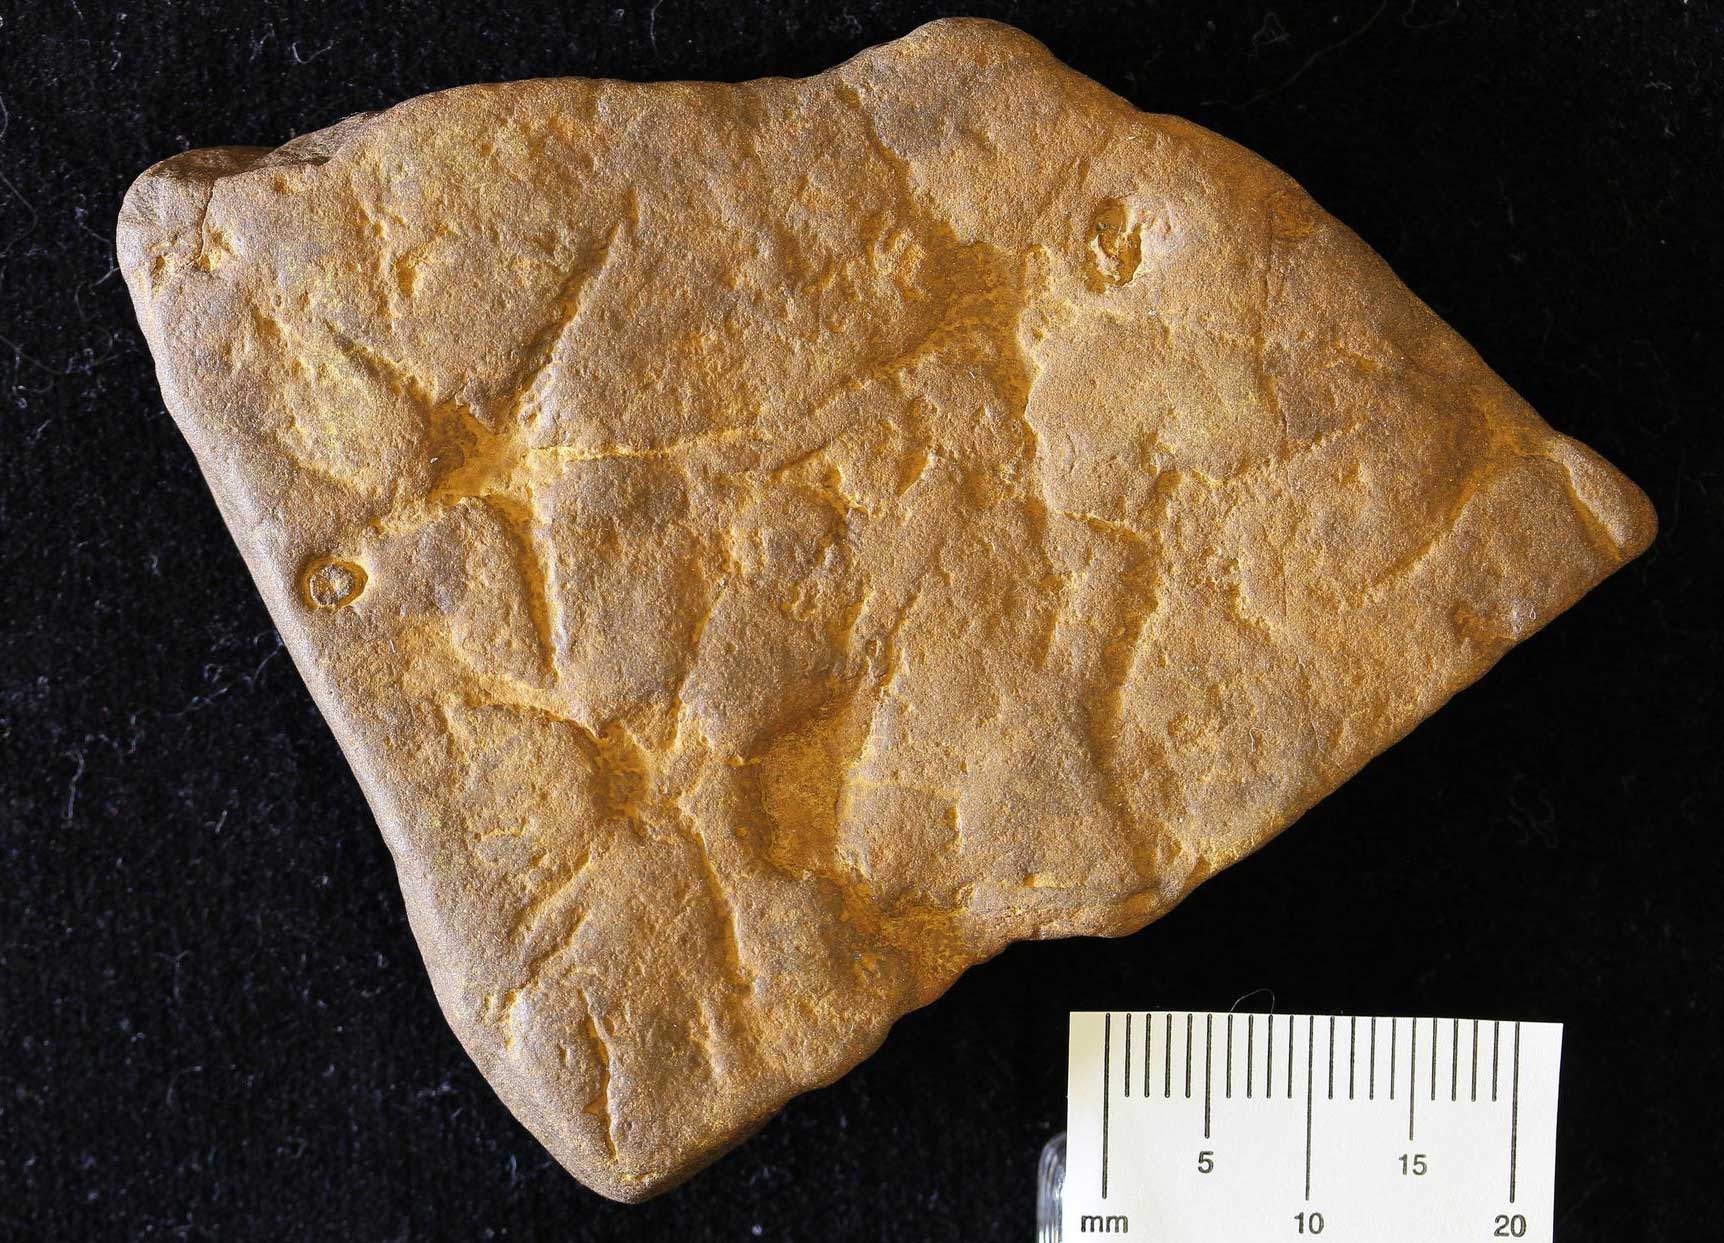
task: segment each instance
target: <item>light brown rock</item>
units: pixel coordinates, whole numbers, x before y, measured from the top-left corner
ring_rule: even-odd
[[[1187,122],[1138,112],[1007,27],[942,21],[808,81],[645,85],[569,80],[463,87],[352,120],[279,148],[194,151],[154,167],[130,191],[120,222],[121,260],[168,399],[300,670],[352,762],[397,862],[411,920],[447,1019],[504,1100],[578,1178],[612,1198],[650,1197],[738,1142],[792,1096],[841,1075],[966,968],[1018,938],[1132,932],[1278,831],[1648,542],[1655,522],[1645,497],[1595,454],[1548,428],[1358,240],[1261,159]]]

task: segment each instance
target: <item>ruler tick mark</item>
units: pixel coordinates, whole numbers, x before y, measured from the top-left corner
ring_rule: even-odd
[[[1431,1061],[1430,1084],[1430,1099],[1434,1102],[1437,1098],[1437,1070],[1439,1035],[1437,1019],[1433,1017],[1431,1021]]]
[[[1307,1083],[1305,1133],[1305,1174],[1304,1197],[1308,1203],[1311,1193],[1311,1160],[1313,1123],[1312,1084],[1314,1076],[1314,1017],[1308,1017],[1307,1048]]]
[[[1357,1034],[1356,1025],[1356,1016],[1350,1016],[1349,1021],[1348,1095],[1349,1100],[1355,1099],[1356,1038]]]
[[[1225,1095],[1227,1099],[1232,1099],[1233,1091],[1233,1041],[1234,1015],[1230,1012],[1227,1017],[1226,1028],[1226,1058],[1225,1081]]]
[[[1192,1093],[1192,1053],[1194,1016],[1188,1013],[1186,1024],[1185,1059],[1185,1098],[1190,1100]]]
[[[1123,1064],[1123,1096],[1129,1098],[1131,1094],[1131,1080],[1132,1014],[1127,1012],[1125,1018]]]
[[[1368,1100],[1374,1100],[1376,1042],[1376,1031],[1377,1019],[1373,1016],[1370,1021],[1369,1034]]]
[[[1396,1089],[1395,1085],[1396,1075],[1398,1032],[1398,1019],[1391,1019],[1390,1059],[1389,1064],[1389,1099],[1394,1101]]]
[[[1266,1037],[1267,1053],[1265,1083],[1266,1098],[1273,1098],[1273,1091],[1274,1019],[1272,1014],[1266,1017]]]
[[[1471,1101],[1476,1102],[1478,1098],[1478,1061],[1479,1029],[1478,1020],[1474,1019],[1471,1024],[1472,1028],[1471,1083]]]
[[[1288,1015],[1288,1038],[1287,1099],[1293,1099],[1293,1077],[1295,1040],[1294,1015]]]
[[[1409,1116],[1408,1133],[1409,1143],[1414,1139],[1414,1135],[1417,1089],[1417,1020],[1410,1021],[1409,1078],[1408,1112]]]
[[[1491,1087],[1491,1101],[1496,1102],[1498,1098],[1498,1071],[1500,1048],[1500,1021],[1493,1021],[1493,1037]]]
[[[1204,1138],[1208,1139],[1211,1135],[1212,1056],[1213,1036],[1213,1014],[1206,1014],[1204,1070]]]
[[[1247,1015],[1247,1036],[1245,1094],[1247,1099],[1251,1099],[1253,1095],[1254,1051],[1254,1015]]]
[[[1101,1198],[1106,1200],[1108,1192],[1109,1108],[1109,1100],[1111,1085],[1111,1013],[1104,1016],[1103,1048],[1103,1070],[1101,1124]]]
[[[1509,1201],[1512,1206],[1516,1201],[1517,1185],[1518,1134],[1519,1108],[1518,1089],[1520,1074],[1520,1044],[1521,1024],[1517,1021],[1514,1026],[1513,1071],[1511,1094],[1511,1132],[1509,1186]]]
[[[1144,1018],[1144,1039],[1142,1096],[1147,1099],[1152,1095],[1152,1088],[1153,1012],[1146,1012]]]
[[[1458,1100],[1458,1061],[1459,1039],[1459,1019],[1452,1019],[1451,1066],[1451,1102]]]
[[[1328,1099],[1333,1100],[1334,1096],[1334,1056],[1336,1017],[1332,1014],[1329,1018],[1328,1051],[1328,1068],[1327,1091]]]
[[[1173,1016],[1170,1011],[1165,1018],[1164,1041],[1164,1099],[1171,1097],[1171,1085],[1173,1029]]]

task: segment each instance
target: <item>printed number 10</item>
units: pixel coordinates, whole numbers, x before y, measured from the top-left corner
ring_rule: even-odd
[[[1323,1233],[1325,1225],[1324,1216],[1319,1212],[1301,1213],[1295,1215],[1298,1233],[1316,1235]]]

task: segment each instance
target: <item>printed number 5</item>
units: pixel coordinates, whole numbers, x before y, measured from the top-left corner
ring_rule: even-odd
[[[1199,1172],[1203,1174],[1211,1173],[1215,1167],[1214,1155],[1212,1150],[1204,1150],[1199,1152],[1197,1159],[1197,1167]]]

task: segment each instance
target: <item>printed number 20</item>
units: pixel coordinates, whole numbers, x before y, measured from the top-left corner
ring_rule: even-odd
[[[1526,1218],[1519,1214],[1498,1214],[1495,1218],[1495,1228],[1493,1232],[1493,1237],[1508,1237],[1519,1238],[1526,1235],[1528,1227]]]

